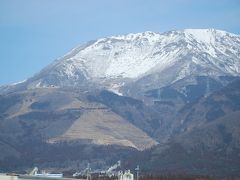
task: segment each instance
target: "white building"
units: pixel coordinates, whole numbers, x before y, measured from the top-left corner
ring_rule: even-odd
[[[14,175],[0,174],[0,180],[18,180],[18,176]]]
[[[118,180],[134,180],[134,176],[133,175],[130,171],[131,170],[128,170],[123,173],[121,170],[118,174]]]

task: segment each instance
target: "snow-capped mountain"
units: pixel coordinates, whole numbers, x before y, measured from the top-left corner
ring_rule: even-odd
[[[220,30],[208,29],[184,29],[186,30],[172,31],[162,33],[148,32],[107,37],[99,39],[95,41],[91,41],[72,50],[64,56],[58,59],[31,78],[24,82],[28,88],[77,86],[86,87],[97,85],[108,89],[117,92],[127,85],[145,78],[151,76],[146,81],[151,81],[154,86],[164,86],[172,83],[189,76],[239,76],[240,72],[240,36]]]
[[[83,166],[89,160],[98,164],[105,163],[106,159],[115,161],[115,157],[119,158],[127,152],[153,148],[149,162],[157,163],[152,167],[159,167],[159,158],[165,157],[164,164],[178,164],[182,161],[181,167],[192,168],[192,162],[196,162],[196,157],[202,158],[198,162],[203,160],[204,164],[209,165],[209,159],[213,154],[216,159],[224,159],[218,164],[225,165],[228,161],[230,169],[239,172],[239,158],[240,146],[238,142],[239,136],[240,94],[239,90],[240,74],[240,36],[219,30],[207,29],[187,29],[179,31],[171,31],[163,33],[148,32],[108,37],[89,42],[74,49],[64,56],[58,59],[38,73],[25,81],[0,88],[0,140],[0,147],[3,151],[0,156],[0,164],[7,165],[13,157],[20,158],[16,161],[26,163],[25,159],[30,159],[31,164],[40,163],[39,159],[46,159],[46,152],[49,152],[47,163],[52,164],[56,162],[72,162],[73,166],[77,164],[76,157]],[[183,157],[189,156],[190,166],[185,166],[185,159],[180,161],[176,157],[176,149],[183,153]],[[217,165],[215,164],[206,168],[204,170]],[[194,153],[191,158],[189,153]],[[115,93],[121,93],[121,97]],[[146,164],[145,158],[141,158]],[[155,152],[154,147],[158,146]],[[116,155],[115,151],[121,154]]]

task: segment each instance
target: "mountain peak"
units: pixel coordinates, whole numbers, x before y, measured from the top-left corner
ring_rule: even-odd
[[[109,44],[114,43],[120,41],[142,41],[146,40],[150,42],[155,42],[159,40],[162,34],[150,31],[145,31],[147,32],[134,33],[130,33],[123,35],[116,35],[103,38],[98,39],[94,44],[96,45],[105,43]]]
[[[186,29],[183,31],[185,35],[189,38],[191,38],[201,43],[201,42],[204,43],[209,44],[214,43],[216,38],[218,37],[216,36],[220,36],[222,37],[226,36],[227,32],[219,30],[211,29]]]
[[[150,31],[144,31],[146,32],[135,33],[131,33],[124,35],[113,36],[109,38],[117,39],[130,40],[135,40],[141,38],[147,38],[151,37],[158,36],[161,34],[159,33],[158,33]]]

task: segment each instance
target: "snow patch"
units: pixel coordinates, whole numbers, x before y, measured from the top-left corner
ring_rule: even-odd
[[[10,84],[12,85],[15,85],[23,83],[27,81],[26,79],[15,83]]]

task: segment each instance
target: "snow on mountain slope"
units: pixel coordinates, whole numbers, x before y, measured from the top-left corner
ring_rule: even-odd
[[[90,42],[74,49],[66,55],[58,59],[52,64],[44,69],[31,80],[35,82],[30,85],[39,87],[46,86],[61,86],[78,85],[85,82],[96,82],[100,84],[106,83],[118,80],[118,83],[109,83],[109,86],[122,86],[127,78],[131,81],[152,73],[161,73],[178,64],[178,69],[174,75],[175,80],[181,79],[187,76],[196,74],[205,75],[227,75],[238,76],[240,72],[240,36],[223,31],[211,29],[188,29],[179,31],[171,31],[163,33],[146,32],[142,33],[130,34],[119,36],[115,36],[99,39],[93,42]]]

